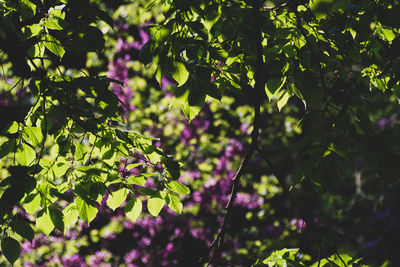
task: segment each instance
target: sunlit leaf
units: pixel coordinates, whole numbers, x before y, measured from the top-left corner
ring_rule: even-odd
[[[65,49],[62,46],[59,40],[56,39],[52,36],[48,34],[44,36],[44,43],[45,47],[58,57],[62,58],[65,53]]]
[[[182,213],[183,205],[179,198],[176,196],[172,194],[168,194],[167,203],[169,208],[175,211],[179,214],[181,214]]]
[[[35,150],[26,144],[22,144],[22,147],[18,149],[17,153],[16,153],[15,157],[19,164],[23,166],[28,166],[36,159],[36,155]]]
[[[114,210],[120,206],[126,199],[128,195],[129,191],[127,188],[121,188],[116,191],[112,192],[108,197],[107,201],[107,205],[113,210]]]
[[[43,140],[43,135],[41,129],[38,127],[26,127],[25,126],[24,131],[32,143],[33,145],[37,146],[41,144]]]
[[[140,199],[136,198],[133,197],[130,201],[128,201],[124,209],[126,216],[133,221],[136,221],[141,213],[142,211],[142,203]]]
[[[184,84],[188,79],[189,75],[189,73],[186,68],[184,64],[179,62],[175,62],[172,64],[172,68],[170,74],[178,84],[180,86]]]
[[[98,211],[97,207],[87,202],[80,198],[76,198],[75,201],[77,207],[79,212],[79,217],[81,217],[85,222],[90,223],[96,216],[98,212]]]
[[[185,194],[185,195],[190,193],[190,189],[186,186],[178,182],[174,181],[171,181],[167,183],[167,187],[173,191],[180,194]]]
[[[26,196],[22,205],[26,212],[32,215],[40,208],[41,198],[40,194],[38,193],[32,193]]]
[[[36,228],[43,233],[48,236],[53,230],[54,229],[54,225],[51,219],[50,214],[48,208],[45,208],[38,212],[36,222]]]
[[[63,211],[63,217],[64,225],[65,229],[67,229],[74,225],[77,222],[79,214],[78,208],[73,204],[75,203],[71,203],[67,205],[67,206]]]
[[[144,176],[132,176],[127,178],[127,182],[130,184],[134,184],[142,186],[145,186],[146,180]]]
[[[166,203],[164,199],[160,198],[150,198],[147,203],[147,207],[150,214],[154,216],[158,216],[158,215],[162,209],[165,203]]]

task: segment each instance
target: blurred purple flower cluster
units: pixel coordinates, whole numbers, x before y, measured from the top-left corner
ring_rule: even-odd
[[[130,61],[138,59],[138,53],[143,46],[148,41],[150,37],[146,31],[142,29],[138,29],[138,39],[133,42],[127,42],[120,38],[117,39],[116,48],[115,46],[116,52],[115,57],[109,63],[109,69],[107,73],[107,77],[123,82],[124,86],[113,82],[111,85],[112,90],[123,104],[122,108],[126,113],[136,108],[130,104],[133,94],[132,88],[128,86],[130,79],[133,75],[128,68],[127,63]],[[120,26],[121,29],[125,29],[128,27],[124,25]]]

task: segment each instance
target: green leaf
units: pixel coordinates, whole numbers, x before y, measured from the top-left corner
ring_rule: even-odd
[[[162,209],[165,203],[165,200],[161,198],[150,198],[147,203],[147,208],[151,215],[155,216],[159,216],[158,215]]]
[[[201,110],[202,107],[196,106],[190,106],[188,102],[189,90],[186,90],[186,92],[180,96],[175,98],[172,98],[171,101],[171,105],[179,107],[183,112],[189,120],[189,122],[195,117],[196,117]]]
[[[5,187],[9,186],[13,178],[11,176],[4,178],[0,183],[0,187]]]
[[[399,100],[400,98],[400,85],[394,85],[392,89],[395,95]]]
[[[180,176],[180,167],[178,162],[173,160],[171,157],[167,157],[163,162],[164,167],[165,167],[168,174],[173,180],[177,180]]]
[[[326,17],[328,12],[331,11],[332,8],[335,2],[334,0],[310,0],[310,1],[309,5],[312,12],[318,20],[322,19]]]
[[[143,165],[143,163],[132,163],[134,164],[130,164],[126,166],[127,171],[128,170],[131,170],[132,169]]]
[[[113,210],[114,210],[120,206],[126,199],[128,195],[129,191],[127,188],[122,188],[118,190],[111,193],[108,198],[107,201],[107,205]]]
[[[266,82],[265,89],[269,100],[271,101],[271,100],[279,91],[282,88],[286,81],[287,77],[285,76],[283,77],[275,77],[270,79]]]
[[[21,252],[21,248],[19,242],[13,238],[9,237],[6,237],[2,240],[1,245],[2,251],[6,259],[12,264],[17,260]]]
[[[24,130],[25,133],[34,146],[37,146],[41,144],[43,140],[43,135],[41,129],[38,127],[25,127]]]
[[[124,141],[132,145],[133,146],[134,146],[133,141],[132,141],[127,133],[119,130],[117,129],[116,128],[115,132],[117,136],[120,140]]]
[[[13,231],[20,235],[22,237],[32,242],[34,236],[34,232],[30,224],[23,220],[16,218],[16,219],[12,221],[10,225],[11,225]]]
[[[153,36],[153,39],[160,43],[162,43],[170,36],[171,32],[171,30],[165,27],[160,27],[156,29],[156,31]]]
[[[22,144],[22,147],[18,149],[18,150],[15,156],[18,163],[23,166],[29,166],[36,158],[36,154],[33,148],[32,148],[26,144]]]
[[[77,207],[79,212],[79,216],[85,221],[88,223],[90,223],[96,216],[98,212],[98,209],[93,205],[87,202],[80,198],[76,198],[75,201]]]
[[[27,53],[29,57],[34,58],[40,58],[44,56],[45,48],[44,42],[41,41],[41,42],[36,43],[32,46],[29,49]],[[39,81],[36,81],[37,85],[33,88],[30,86],[31,91],[35,93],[36,95],[38,91],[39,90],[33,91],[32,90],[39,88],[37,86],[39,83]],[[33,59],[36,60],[38,59]],[[33,68],[34,70],[34,67]]]
[[[393,30],[389,29],[382,29],[382,32],[386,40],[390,42],[391,43],[396,37],[395,32],[394,34]]]
[[[0,146],[0,159],[8,155],[9,155],[10,152],[13,151],[15,144],[15,140],[11,140],[13,139],[7,141]]]
[[[138,191],[139,193],[147,195],[152,197],[153,196],[159,196],[159,191],[149,188],[145,187],[141,188],[139,188]]]
[[[166,184],[169,189],[177,193],[186,195],[190,193],[190,189],[186,186],[178,182],[174,181],[171,181]]]
[[[26,0],[20,0],[20,13],[23,21],[24,20],[28,19],[35,15],[36,11],[36,5],[31,2],[32,1]]]
[[[40,194],[38,193],[32,193],[26,196],[22,205],[26,212],[32,215],[40,208],[41,198]]]
[[[54,8],[49,10],[49,16],[52,17],[59,19],[65,19],[65,12],[63,12],[62,8],[59,8],[63,6],[58,6],[58,8]]]
[[[63,232],[65,227],[64,224],[63,218],[63,214],[61,211],[54,207],[50,207],[49,210],[50,217],[52,222],[56,228]]]
[[[127,178],[127,182],[130,184],[134,184],[142,186],[145,186],[146,180],[144,177],[145,176],[132,176]]]
[[[70,203],[64,208],[63,213],[64,217],[63,215],[64,227],[65,227],[64,231],[72,226],[77,222],[79,214],[78,208],[73,204],[75,203]]]
[[[112,17],[107,13],[104,11],[100,9],[96,8],[95,11],[95,13],[96,17],[108,24],[111,28],[113,28],[113,24],[114,24]]]
[[[184,64],[179,62],[173,62],[172,65],[172,69],[170,73],[171,75],[178,84],[180,86],[182,86],[188,80],[189,74]]]
[[[63,28],[58,24],[57,20],[50,18],[45,21],[44,26],[49,29],[56,30],[62,30]]]
[[[172,194],[167,194],[167,203],[169,208],[175,211],[180,214],[181,214],[183,207],[183,205],[178,197]]]
[[[45,208],[38,212],[36,221],[36,225],[37,229],[43,233],[47,236],[53,231],[54,227],[54,225],[51,219],[50,214],[48,208]]]
[[[7,128],[5,129],[8,129],[4,131],[7,133],[12,134],[17,133],[20,128],[20,126],[18,122],[14,121],[13,121],[11,125]]]
[[[133,221],[136,221],[138,218],[142,210],[142,203],[140,199],[134,197],[129,201],[128,201],[124,209],[126,216]]]
[[[295,259],[295,255],[298,251],[300,249],[296,248],[290,249],[285,248],[281,250],[274,251],[265,259],[261,262],[268,265],[269,266],[286,266],[286,261],[287,263],[289,259],[290,260],[294,261]]]
[[[31,37],[36,36],[39,34],[42,29],[42,27],[38,24],[31,24],[33,25],[28,25],[24,27],[21,29],[24,36],[27,39]]]
[[[85,155],[86,155],[86,151],[84,146],[83,145],[78,143],[78,144],[75,145],[75,149],[74,158],[78,161],[79,161],[83,160]]]
[[[279,112],[280,112],[282,108],[286,105],[290,97],[290,96],[285,90],[282,95],[280,97],[277,103],[277,105]]]
[[[117,155],[116,154],[114,150],[110,149],[108,150],[103,154],[102,159],[103,162],[110,166],[113,166]]]
[[[46,48],[52,52],[52,53],[61,58],[62,58],[65,53],[65,51],[61,44],[59,40],[55,39],[53,36],[49,35],[45,35],[44,37],[44,41],[43,41]]]

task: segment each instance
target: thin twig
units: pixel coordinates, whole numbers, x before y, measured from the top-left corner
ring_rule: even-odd
[[[0,98],[1,97],[5,95],[10,93],[13,89],[17,87],[17,86],[22,80],[22,78],[20,78],[11,88],[11,89],[5,91],[0,94]]]
[[[216,237],[209,247],[208,257],[215,247],[219,248],[223,242],[226,231],[231,215],[233,206],[238,190],[240,183],[240,179],[258,146],[258,141],[260,126],[260,104],[262,97],[262,91],[265,85],[266,79],[264,69],[264,61],[262,51],[262,34],[258,20],[260,9],[259,3],[255,0],[253,8],[254,12],[254,27],[256,35],[256,56],[255,77],[254,94],[252,103],[254,110],[253,130],[251,134],[251,142],[245,154],[245,156],[240,166],[233,179],[232,188],[229,201],[226,207],[226,212],[223,223]]]

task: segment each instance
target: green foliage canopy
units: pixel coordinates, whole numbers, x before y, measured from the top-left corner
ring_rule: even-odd
[[[274,102],[280,112],[289,102],[303,109],[299,117],[303,131],[291,151],[282,150],[280,156],[298,162],[292,169],[284,171],[271,167],[286,195],[290,199],[289,187],[311,184],[313,195],[320,200],[334,196],[352,176],[357,161],[364,162],[363,170],[369,173],[367,180],[373,183],[383,180],[377,190],[382,194],[398,182],[393,174],[400,150],[397,144],[386,144],[385,135],[375,129],[371,101],[378,95],[386,95],[394,100],[399,94],[399,19],[396,13],[400,7],[398,2],[380,0],[370,2],[317,0],[313,1],[243,1],[169,0],[161,2],[165,10],[165,22],[147,27],[153,38],[142,48],[141,57],[144,64],[154,62],[157,66],[156,78],[160,81],[165,74],[177,82],[174,101],[191,121],[196,116],[208,99],[221,100],[224,95],[240,96],[243,105],[250,105],[254,113],[252,130],[247,151],[236,174],[225,220],[216,240],[223,241],[242,174],[253,155],[259,152],[272,167],[278,160],[269,160],[268,146],[258,141],[263,135],[263,121],[268,112],[263,102]],[[2,66],[15,77],[21,77],[9,91],[27,86],[32,103],[28,112],[18,119],[1,126],[1,155],[4,178],[1,182],[0,217],[3,253],[12,264],[20,253],[19,243],[12,237],[15,233],[29,240],[33,239],[33,228],[15,215],[21,209],[36,217],[36,228],[48,236],[55,228],[62,232],[74,225],[79,217],[89,223],[96,217],[98,205],[108,193],[107,205],[114,210],[126,201],[125,212],[128,218],[136,221],[142,209],[139,193],[148,196],[147,207],[151,215],[157,216],[165,204],[178,213],[183,212],[179,194],[189,194],[189,189],[175,180],[180,177],[179,164],[151,143],[155,140],[128,129],[121,113],[122,102],[109,89],[110,84],[118,81],[97,74],[100,66],[85,66],[88,53],[104,60],[103,50],[105,45],[103,32],[93,25],[104,23],[113,29],[113,20],[93,1],[4,1],[0,2],[0,45]],[[310,226],[316,216],[328,224],[332,221],[331,211],[317,206],[311,209],[305,205],[296,208]],[[139,159],[142,165],[151,167],[157,172],[128,177],[120,174]],[[282,250],[264,261],[280,261],[286,256],[294,262],[294,250]],[[156,177],[157,188],[145,188],[145,175]],[[341,261],[327,257],[325,262]],[[126,160],[120,166],[120,157]]]

